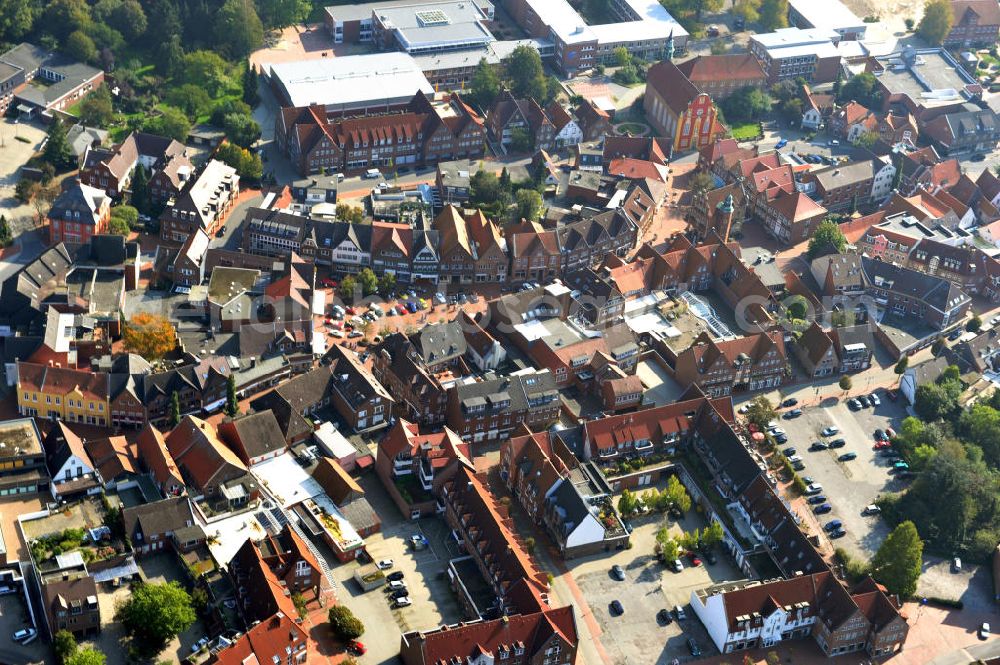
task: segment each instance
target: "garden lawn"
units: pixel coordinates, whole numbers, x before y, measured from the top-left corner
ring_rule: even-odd
[[[732,136],[737,141],[754,139],[760,136],[761,132],[759,123],[746,123],[748,124],[736,125],[731,128]]]

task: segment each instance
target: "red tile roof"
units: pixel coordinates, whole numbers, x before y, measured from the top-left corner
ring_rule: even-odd
[[[306,631],[289,617],[296,615],[279,612],[255,625],[230,646],[212,655],[208,661],[209,665],[271,665],[276,657],[282,663],[287,662],[289,648],[293,654],[298,654],[308,649],[308,643]],[[308,657],[302,662],[308,662]]]
[[[756,58],[749,53],[739,54],[711,55],[699,56],[683,62],[677,65],[681,72],[693,83],[697,86],[701,83],[721,81],[745,82],[749,84],[758,81],[763,82],[767,77]]]

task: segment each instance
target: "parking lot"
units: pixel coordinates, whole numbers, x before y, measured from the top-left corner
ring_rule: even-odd
[[[30,627],[27,608],[21,594],[0,595],[0,663],[43,663],[49,654],[49,648],[40,637],[27,645],[20,644],[13,641],[11,637],[14,632],[23,628]]]
[[[360,565],[354,562],[334,567],[333,571],[338,583],[337,595],[367,626],[368,630],[362,639],[369,651],[360,661],[377,663],[389,661],[398,653],[400,632],[431,628],[463,619],[459,605],[449,585],[446,569],[448,559],[455,555],[454,543],[449,543],[449,530],[443,519],[431,518],[414,522],[403,518],[398,509],[389,499],[375,476],[368,476],[360,482],[368,490],[366,496],[382,519],[382,531],[366,538],[366,548],[375,560],[393,559],[394,565],[390,572],[401,571],[413,604],[409,607],[393,609],[385,587],[364,593],[352,576]],[[428,538],[429,548],[414,552],[407,544],[407,539],[418,532]]]
[[[655,534],[664,523],[664,515],[651,514],[633,519],[632,548],[608,554],[567,561],[567,565],[601,628],[601,641],[614,663],[670,663],[674,659],[693,660],[687,644],[688,637],[693,637],[705,657],[716,652],[700,620],[694,615],[689,605],[691,591],[724,581],[745,578],[721,552],[717,552],[718,561],[710,566],[707,562],[699,567],[690,567],[688,558],[684,558],[685,569],[680,574],[670,571],[654,557]],[[706,527],[705,521],[693,509],[679,523],[669,519],[666,523],[672,533],[678,535],[683,531]],[[669,609],[681,604],[688,618],[665,625],[656,619],[660,609]],[[625,572],[625,582],[612,577],[611,567],[619,564]],[[611,614],[610,605],[615,599],[621,602],[624,611],[620,616]]]
[[[798,473],[820,484],[833,509],[830,513],[816,516],[803,498],[794,499],[793,507],[813,528],[813,532],[822,532],[821,525],[839,518],[848,534],[835,542],[835,546],[845,548],[850,552],[870,557],[888,534],[888,527],[880,517],[862,515],[863,510],[885,492],[903,490],[905,481],[896,479],[891,475],[889,461],[874,450],[874,429],[897,428],[906,414],[900,402],[893,402],[885,397],[885,391],[879,391],[881,405],[852,412],[843,400],[830,400],[823,406],[804,409],[802,417],[790,420],[781,420],[780,427],[787,432],[788,442],[781,445],[781,450],[793,446],[806,467]],[[843,448],[810,452],[810,444],[816,441],[843,438],[847,442]],[[821,430],[832,425],[839,427],[840,433],[824,438]],[[857,453],[857,459],[840,462],[837,457],[849,452]]]

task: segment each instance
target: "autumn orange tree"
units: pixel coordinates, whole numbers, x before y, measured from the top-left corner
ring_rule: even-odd
[[[123,339],[124,345],[127,351],[137,354],[148,360],[158,360],[175,348],[176,344],[175,338],[176,334],[175,328],[165,317],[148,313],[138,313],[124,326]]]

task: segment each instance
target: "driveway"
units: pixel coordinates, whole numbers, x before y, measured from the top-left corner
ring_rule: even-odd
[[[40,637],[28,645],[22,645],[11,640],[11,635],[18,630],[30,626],[27,607],[21,594],[0,595],[0,663],[44,663],[49,654],[49,649]]]

